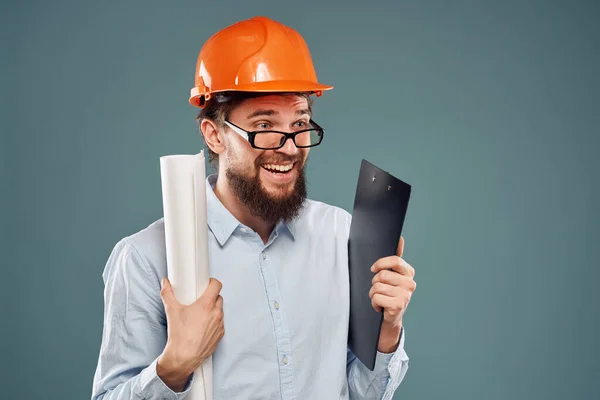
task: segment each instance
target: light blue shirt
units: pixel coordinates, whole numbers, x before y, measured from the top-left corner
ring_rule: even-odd
[[[404,350],[404,331],[397,350],[391,354],[377,353],[375,371],[370,371],[347,348],[349,312],[348,239],[351,217],[344,209],[308,199],[299,217],[289,224],[278,223],[266,245],[256,232],[238,222],[213,193],[217,175],[207,177],[207,207],[209,231],[209,261],[211,276],[222,282],[225,334],[213,354],[213,380],[214,400],[249,399],[391,399],[408,368],[408,358]],[[111,253],[102,276],[104,281],[104,326],[98,363],[93,382],[92,399],[116,400],[135,399],[185,399],[195,376],[191,376],[183,392],[177,393],[168,388],[156,374],[156,362],[167,341],[166,316],[160,293],[160,280],[167,275],[163,219],[159,219],[144,229],[119,241]]]

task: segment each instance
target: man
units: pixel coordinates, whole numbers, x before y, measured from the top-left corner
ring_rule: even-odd
[[[414,269],[401,258],[403,239],[399,243],[398,255],[381,259],[373,265],[373,283],[370,295],[374,309],[385,312],[374,372],[367,369],[348,349],[349,290],[347,246],[351,216],[342,209],[306,199],[305,165],[310,148],[320,144],[325,132],[312,118],[312,101],[309,95],[333,88],[318,83],[307,46],[299,33],[270,19],[258,17],[227,27],[209,39],[200,52],[190,103],[201,108],[198,122],[212,161],[218,163],[218,174],[206,177],[211,281],[203,295],[194,303],[183,307],[175,298],[167,276],[163,223],[161,219],[119,242],[112,251],[103,274],[106,289],[103,339],[91,399],[185,399],[195,378],[193,371],[212,354],[214,399],[390,399],[407,371],[408,358],[403,348],[404,336],[402,318],[414,289]]]

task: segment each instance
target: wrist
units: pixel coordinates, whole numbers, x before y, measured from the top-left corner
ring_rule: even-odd
[[[378,345],[378,350],[379,352],[388,354],[396,351],[398,347],[400,340],[400,334],[402,330],[402,320],[398,323],[394,324],[388,323],[384,321],[382,324]]]
[[[193,372],[186,368],[182,363],[178,362],[166,352],[163,352],[157,361],[156,368],[156,372],[158,376],[169,388],[175,392],[182,392],[184,389],[189,377]]]

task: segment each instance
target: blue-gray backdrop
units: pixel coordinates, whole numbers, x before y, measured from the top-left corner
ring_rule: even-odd
[[[298,29],[309,44],[320,79],[337,87],[316,101],[315,118],[327,131],[326,142],[312,153],[309,167],[310,197],[351,210],[360,160],[364,157],[413,185],[413,194],[405,227],[405,258],[416,267],[418,288],[405,319],[411,367],[395,398],[406,399],[600,399],[598,358],[600,330],[599,262],[599,135],[600,7],[597,1],[299,1],[53,1],[3,1],[1,15],[2,136],[1,151],[2,266],[1,397],[8,399],[88,399],[102,332],[102,268],[114,243],[161,216],[160,155],[198,152],[203,146],[194,123],[196,110],[187,104],[198,51],[210,34],[238,20],[263,14]]]

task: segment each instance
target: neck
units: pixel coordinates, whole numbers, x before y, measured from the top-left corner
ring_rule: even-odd
[[[241,223],[258,233],[262,240],[266,244],[276,224],[270,222],[266,222],[262,219],[251,214],[247,207],[239,200],[231,190],[225,174],[218,174],[218,176],[214,191],[216,196],[227,210]]]

